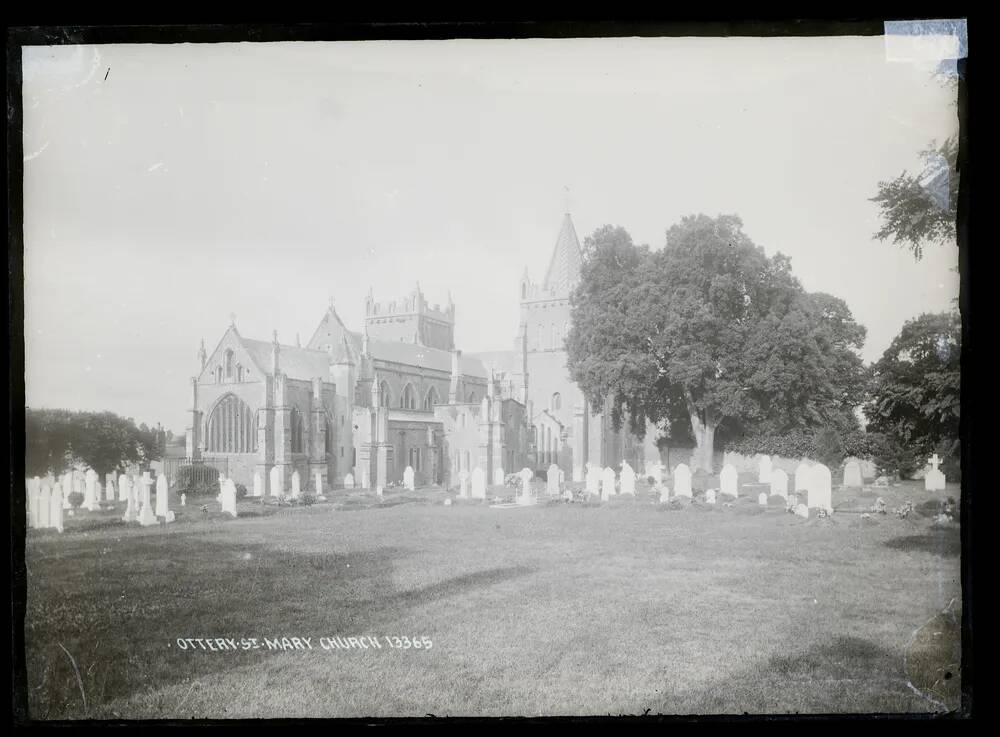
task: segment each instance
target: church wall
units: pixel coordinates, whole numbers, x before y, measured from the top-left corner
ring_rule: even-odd
[[[472,471],[476,465],[481,441],[479,426],[481,415],[481,405],[477,403],[440,406],[435,408],[435,417],[442,423],[443,437],[443,446],[442,451],[445,468],[445,476],[444,483],[451,487],[457,486],[459,482],[458,474],[462,470]]]
[[[402,483],[404,470],[409,465],[413,467],[415,484],[419,486],[433,484],[434,453],[432,432],[440,429],[440,423],[415,420],[411,421],[390,419],[388,423],[389,427],[389,442],[393,445],[394,464],[388,475],[388,480]]]

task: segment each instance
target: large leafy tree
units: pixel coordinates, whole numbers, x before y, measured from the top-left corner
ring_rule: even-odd
[[[782,430],[800,426],[815,426],[846,414],[860,401],[859,387],[863,385],[862,364],[855,351],[863,341],[866,330],[854,322],[844,302],[828,295],[808,295],[791,273],[789,260],[780,254],[770,258],[744,234],[738,216],[688,216],[667,231],[665,248],[655,251],[634,244],[624,229],[605,225],[586,240],[581,282],[572,296],[573,322],[567,341],[569,370],[595,408],[608,403],[616,427],[628,416],[633,431],[641,432],[646,420],[671,426],[687,421],[696,444],[693,465],[711,471],[716,430],[728,424],[730,429]]]
[[[958,136],[951,136],[939,145],[934,142],[920,154],[924,164],[922,172],[917,174],[905,171],[895,178],[877,183],[877,194],[870,200],[879,206],[882,225],[873,236],[882,241],[891,241],[912,251],[917,260],[921,259],[926,244],[954,242],[956,237],[956,219],[959,187],[958,154]]]
[[[907,322],[881,358],[872,368],[872,381],[870,398],[864,408],[869,430],[884,434],[923,457],[944,445],[955,447],[959,438],[961,321],[957,312],[922,315]]]
[[[136,426],[133,420],[107,412],[77,412],[60,409],[30,409],[26,410],[26,474],[41,475],[51,472],[58,475],[77,463],[85,464],[101,474],[123,469],[129,463],[150,461],[161,456],[165,435],[162,430]]]

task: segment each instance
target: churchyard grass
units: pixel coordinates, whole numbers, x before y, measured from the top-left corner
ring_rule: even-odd
[[[604,505],[541,501],[536,507],[496,511],[481,501],[461,500],[445,508],[441,491],[391,489],[380,503],[371,492],[332,492],[331,501],[304,508],[264,506],[254,499],[240,500],[238,520],[219,515],[219,502],[190,500],[170,526],[142,528],[120,524],[121,509],[67,517],[66,532],[30,531],[26,546],[28,597],[25,628],[29,714],[34,719],[186,718],[467,715],[908,712],[958,708],[961,604],[958,525],[933,526],[937,499],[960,494],[957,484],[933,496],[914,481],[899,486],[871,491],[835,489],[833,518],[801,520],[776,503],[761,508],[748,494],[730,507],[695,502],[678,508],[652,502],[656,495],[640,482],[635,497],[616,497]],[[311,638],[312,650],[181,650],[177,638],[266,638]],[[323,650],[318,638],[378,636],[382,648]],[[429,638],[431,649],[393,649],[385,637]],[[886,499],[890,514],[861,517],[878,495]],[[916,509],[902,520],[890,512],[907,499]]]

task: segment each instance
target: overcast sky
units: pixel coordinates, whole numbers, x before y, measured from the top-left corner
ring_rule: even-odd
[[[402,296],[418,281],[430,302],[456,301],[456,342],[465,351],[509,349],[518,327],[518,281],[525,267],[541,280],[565,210],[571,211],[580,239],[606,223],[624,226],[637,242],[662,247],[665,229],[687,214],[739,213],[749,236],[769,253],[784,252],[806,289],[841,296],[868,331],[864,359],[877,359],[909,317],[950,308],[958,289],[956,244],[929,248],[919,264],[910,253],[870,238],[879,225],[873,196],[877,182],[920,167],[919,150],[957,131],[955,90],[930,76],[927,66],[887,58],[884,38],[638,39],[65,46],[27,48],[24,53],[24,199],[26,388],[28,406],[103,409],[183,431],[201,338],[211,352],[235,312],[239,332],[251,338],[307,341],[332,297],[347,325],[359,330],[368,286],[380,301]]]

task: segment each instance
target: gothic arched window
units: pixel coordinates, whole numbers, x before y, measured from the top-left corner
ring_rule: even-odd
[[[551,408],[553,411],[561,409],[561,395],[559,392],[555,392],[552,396],[551,403]]]
[[[440,401],[436,389],[432,386],[427,393],[424,399],[423,408],[426,411],[432,411],[434,405],[440,403]]]
[[[388,383],[384,381],[379,384],[379,405],[382,407],[390,407],[391,394]]]
[[[334,454],[334,425],[328,416],[325,417],[325,452],[329,455]]]
[[[217,403],[208,420],[206,430],[206,447],[209,452],[238,453],[251,453],[257,451],[257,416],[244,401],[232,394],[228,394]]]
[[[228,349],[224,355],[224,375],[227,380],[231,380],[233,377],[233,356],[234,354],[232,349]]]
[[[303,452],[304,421],[301,414],[298,409],[293,407],[290,412],[291,452],[295,453],[299,453]]]
[[[416,394],[412,384],[407,383],[404,388],[400,398],[400,408],[405,409],[416,409],[417,406],[416,401]]]

